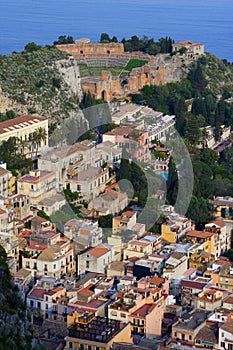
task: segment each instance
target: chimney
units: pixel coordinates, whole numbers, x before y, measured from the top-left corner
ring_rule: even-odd
[[[231,325],[232,321],[232,317],[231,313],[227,316],[226,323],[230,323]]]

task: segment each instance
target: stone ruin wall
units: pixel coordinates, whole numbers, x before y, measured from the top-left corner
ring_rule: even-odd
[[[95,78],[91,77],[82,79],[82,88],[83,92],[89,92],[97,99],[103,99],[108,102],[115,98],[124,98],[131,94],[137,93],[146,85],[163,85],[170,82],[179,81],[187,72],[187,67],[185,68],[180,58],[176,57],[177,56],[170,57],[164,54],[153,56],[139,52],[124,52],[124,46],[120,43],[111,43],[107,44],[97,43],[88,43],[78,42],[74,44],[57,45],[57,48],[70,54],[76,59],[81,58],[121,58],[145,60],[149,62],[141,67],[133,69],[125,79],[127,83],[122,85],[123,78],[117,77],[113,77],[110,71],[107,71],[107,67],[103,67],[101,78]]]
[[[122,55],[124,55],[124,45],[121,43],[111,43],[107,44],[97,43],[90,44],[92,43],[74,43],[76,44],[72,44],[58,45],[56,46],[58,49],[66,52],[71,55],[75,58],[90,57],[118,57]]]

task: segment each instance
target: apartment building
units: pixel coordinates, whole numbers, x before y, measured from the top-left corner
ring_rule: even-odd
[[[73,175],[67,175],[66,184],[66,188],[74,192],[78,192],[82,195],[84,199],[88,201],[96,197],[105,190],[106,184],[110,181],[109,170],[108,168],[94,167],[89,167],[89,168],[78,173]]]
[[[14,137],[22,141],[29,141],[32,134],[40,128],[45,129],[45,139],[41,141],[39,148],[41,148],[48,145],[48,119],[42,117],[38,115],[22,115],[24,116],[17,117],[0,123],[0,142],[8,140],[10,137]]]
[[[92,313],[87,312],[75,319],[73,319],[73,322],[69,324],[68,329],[68,335],[66,338],[66,343],[65,350],[72,349],[83,349],[108,350],[112,349],[113,343],[118,342],[126,341],[127,342],[132,343],[130,328],[129,323],[128,325],[117,320],[112,320],[102,317],[93,315]]]
[[[6,164],[1,164],[0,162],[0,195],[4,197],[10,196],[11,195],[15,193],[16,189],[15,187],[16,179],[9,170],[6,169]]]
[[[175,213],[171,213],[171,214],[166,216],[165,221],[161,226],[161,234],[162,238],[170,243],[176,243],[179,239],[183,237],[189,232],[194,229],[194,225],[191,220],[182,215]]]
[[[123,213],[122,214],[122,215],[115,217],[113,217],[112,222],[112,227],[113,233],[114,233],[126,230],[131,229],[136,225],[136,212],[132,211],[127,211]]]
[[[20,194],[29,195],[31,203],[31,205],[37,208],[39,202],[43,202],[43,199],[47,198],[56,194],[56,180],[55,173],[53,172],[37,170],[32,170],[28,174],[23,176],[17,181],[18,193]]]

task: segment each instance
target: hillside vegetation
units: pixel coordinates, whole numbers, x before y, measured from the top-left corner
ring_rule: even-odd
[[[59,119],[77,107],[78,97],[74,95],[70,88],[65,81],[57,65],[57,61],[64,62],[69,61],[67,54],[52,47],[41,48],[37,46],[31,48],[26,45],[27,50],[20,53],[15,53],[5,56],[0,56],[0,93],[20,106],[17,110],[30,113],[37,113],[55,119]]]

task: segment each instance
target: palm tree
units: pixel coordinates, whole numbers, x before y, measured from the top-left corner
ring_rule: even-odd
[[[18,139],[18,145],[23,155],[24,155],[24,151],[26,147],[27,149],[28,143],[28,141],[24,140],[22,140]]]
[[[47,133],[45,129],[41,127],[40,127],[34,131],[32,135],[32,145],[36,146],[36,156],[37,156],[40,145],[41,145],[41,141],[46,141],[47,139]]]
[[[40,138],[40,143],[41,141],[45,142],[47,139],[47,133],[45,129],[41,127],[40,126],[37,130],[39,140]]]

